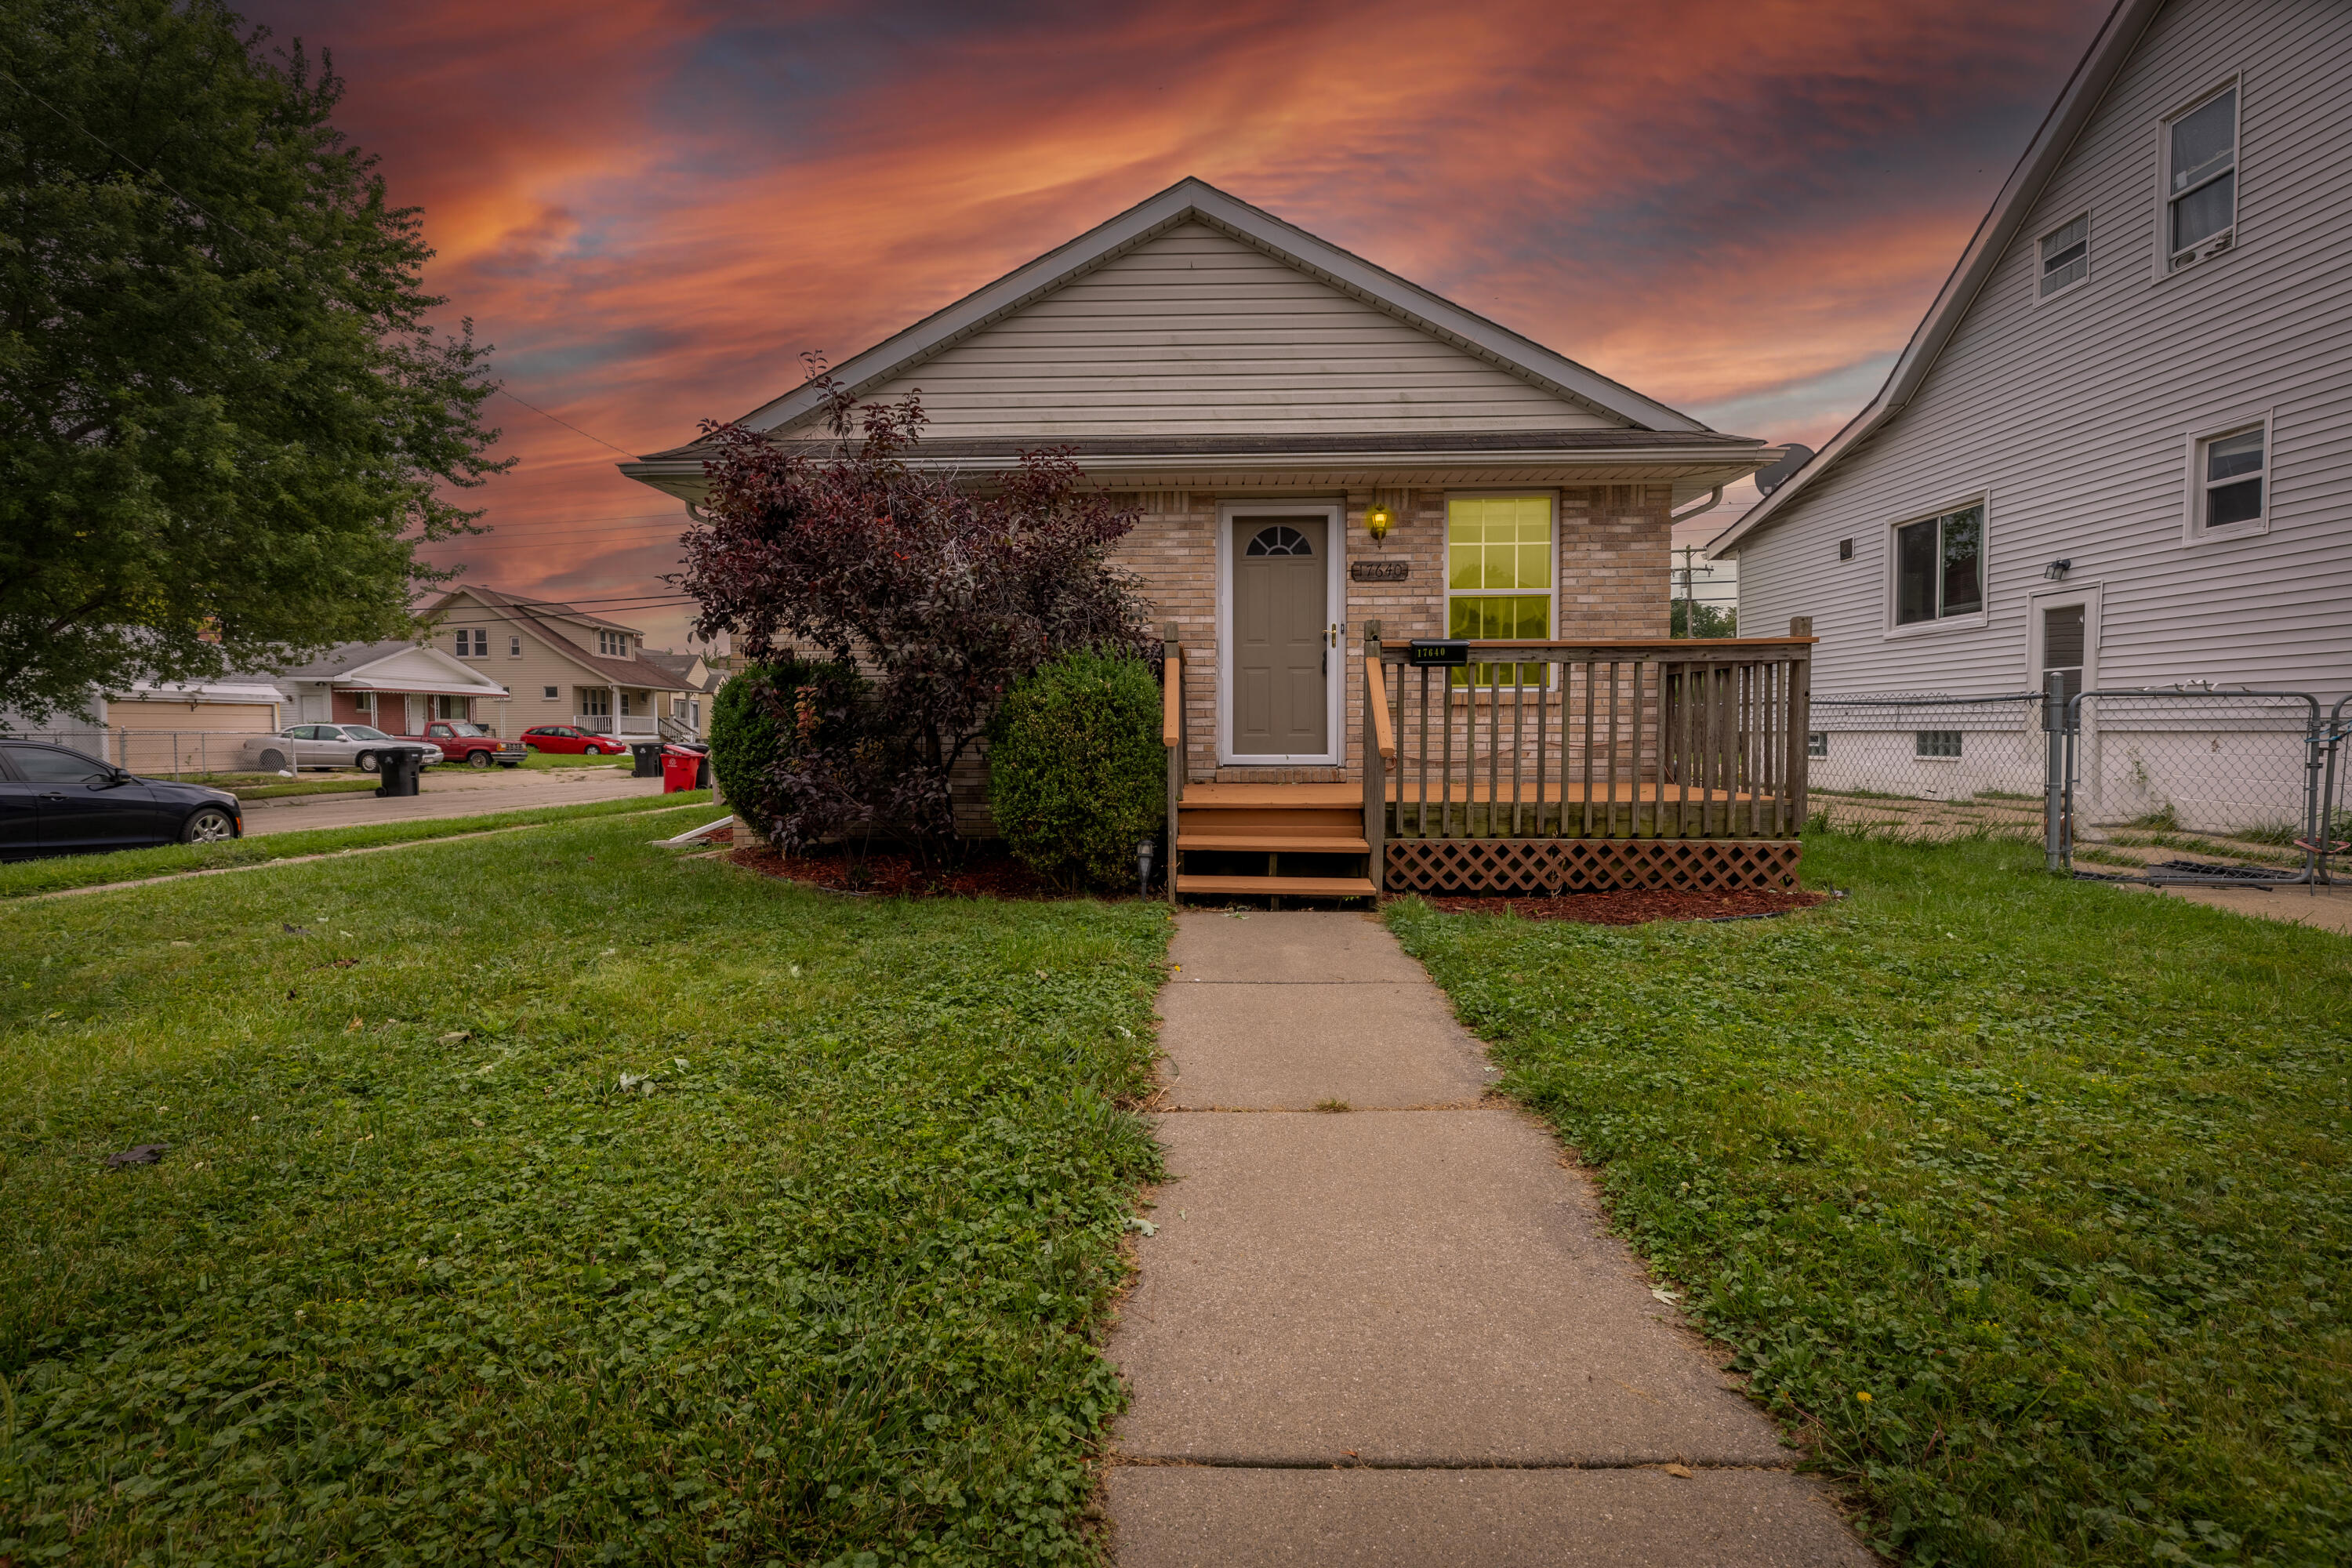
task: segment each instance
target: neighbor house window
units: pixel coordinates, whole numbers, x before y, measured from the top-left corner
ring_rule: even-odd
[[[1915,754],[1921,758],[1959,758],[1962,754],[1962,731],[1948,730],[1925,730],[1915,732]]]
[[[543,700],[558,700],[560,695],[559,688],[554,686],[544,686],[543,689]]]
[[[2258,524],[2265,520],[2266,426],[2258,425],[2206,437],[2195,443],[2193,498],[2196,528],[2200,531]]]
[[[2039,294],[2045,299],[2087,278],[2089,214],[2084,213],[2043,237],[2039,243],[2041,267]]]
[[[1543,641],[1552,637],[1554,592],[1553,501],[1549,495],[1450,497],[1447,532],[1447,637],[1457,639]],[[1547,667],[1539,663],[1512,666],[1475,665],[1458,668],[1452,679],[1454,685],[1488,685],[1498,679],[1514,685],[1545,685]]]
[[[456,634],[456,652],[459,657],[477,656],[488,656],[488,635],[486,630],[470,630],[460,628]]]
[[[1983,505],[1977,503],[1942,515],[1898,526],[1895,531],[1896,624],[1909,625],[1958,616],[1975,616],[1983,613]]]
[[[521,655],[521,647],[520,639],[519,636],[509,636],[509,653],[510,657]]]
[[[2166,176],[2164,219],[2169,269],[2180,268],[2228,245],[2233,236],[2237,197],[2238,86],[2234,83],[2167,121],[2163,133]]]
[[[581,689],[581,705],[580,711],[583,716],[599,717],[610,717],[610,692],[604,689]]]
[[[608,657],[625,657],[629,652],[629,643],[628,633],[600,631],[598,635],[598,650],[600,654]]]

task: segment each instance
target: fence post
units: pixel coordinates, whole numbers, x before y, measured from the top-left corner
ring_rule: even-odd
[[[1787,787],[1794,820],[1791,831],[1801,837],[1807,821],[1810,760],[1811,645],[1801,645],[1791,649],[1790,701],[1788,718],[1790,744],[1789,752],[1790,773]],[[1792,638],[1811,638],[1814,633],[1811,616],[1794,616],[1790,623],[1789,636]]]
[[[2045,733],[2045,800],[2044,805],[2045,868],[2053,874],[2067,869],[2066,846],[2063,843],[2065,778],[2065,675],[2060,671],[2046,674],[2042,710],[2042,727]]]

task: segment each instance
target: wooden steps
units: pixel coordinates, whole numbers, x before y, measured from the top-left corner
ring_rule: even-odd
[[[1287,897],[1321,899],[1375,897],[1360,785],[1341,784],[1252,784],[1222,782],[1184,785],[1179,799],[1173,888],[1177,895]]]
[[[1274,876],[1204,876],[1180,872],[1175,888],[1179,895],[1194,894],[1257,895],[1287,895],[1326,898],[1372,897],[1376,891],[1369,879],[1364,877],[1321,878]]]

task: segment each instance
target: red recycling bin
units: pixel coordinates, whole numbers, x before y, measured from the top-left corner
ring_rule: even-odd
[[[698,773],[704,760],[700,753],[680,747],[664,747],[661,758],[665,793],[675,793],[697,788]]]

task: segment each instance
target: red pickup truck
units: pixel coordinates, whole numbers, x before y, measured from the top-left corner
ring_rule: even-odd
[[[420,739],[438,747],[446,763],[463,763],[475,768],[487,768],[494,763],[509,768],[520,765],[530,754],[530,749],[519,741],[504,741],[480,726],[468,721],[439,720],[428,723],[422,737],[402,737],[405,739]]]

